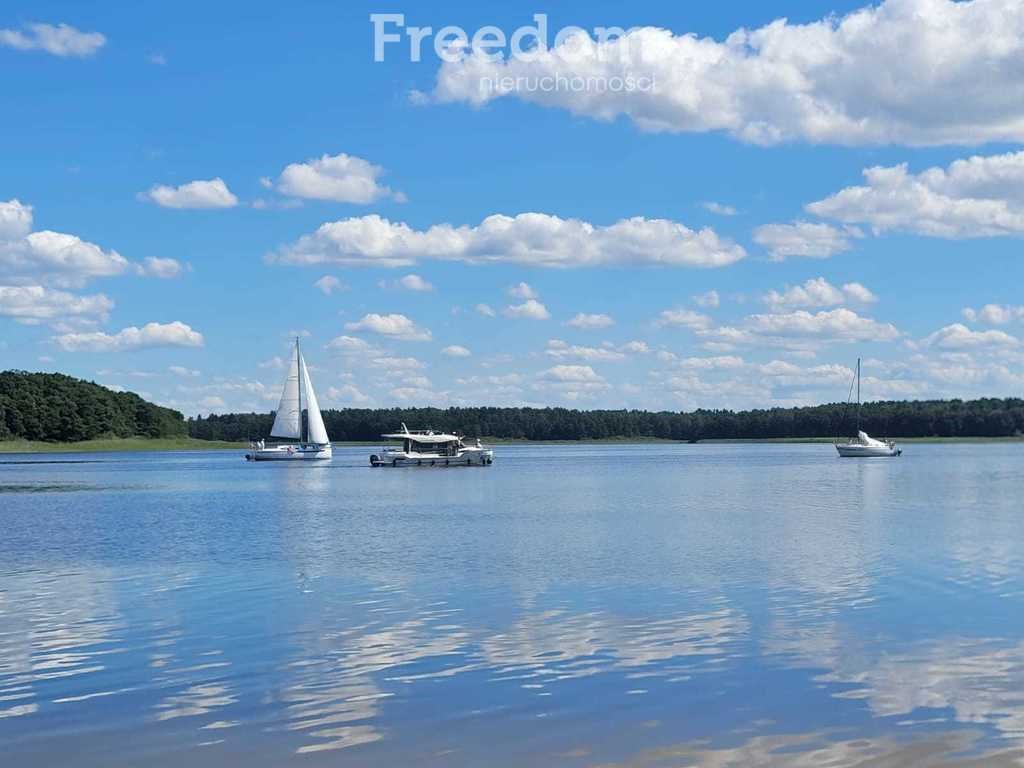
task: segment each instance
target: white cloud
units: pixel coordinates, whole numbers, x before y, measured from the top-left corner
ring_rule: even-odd
[[[720,296],[716,290],[711,290],[702,294],[696,295],[692,297],[694,303],[703,308],[716,308],[720,306]]]
[[[369,343],[362,339],[356,337],[345,335],[334,338],[324,347],[329,350],[349,354],[361,353],[370,351],[374,348]]]
[[[475,227],[440,224],[418,231],[408,225],[371,215],[327,223],[268,258],[282,263],[303,265],[333,263],[361,266],[395,267],[412,265],[419,260],[459,261],[469,263],[511,263],[535,266],[568,268],[619,265],[647,265],[709,267],[723,267],[746,257],[743,248],[708,229],[695,231],[673,221],[636,217],[605,226],[539,213],[523,213],[516,216],[492,215]]]
[[[102,294],[81,296],[36,285],[0,286],[0,316],[12,318],[23,324],[33,325],[43,323],[72,324],[76,322],[92,323],[106,320],[108,315],[114,304],[109,298]]]
[[[748,317],[744,326],[747,331],[763,336],[796,337],[817,337],[845,341],[892,341],[901,335],[895,326],[864,317],[845,307],[813,313],[802,310],[789,313],[757,314]]]
[[[184,269],[183,265],[177,260],[172,258],[146,257],[141,265],[139,265],[139,272],[144,275],[164,279],[169,279],[178,277],[183,273]]]
[[[961,311],[964,318],[971,322],[982,322],[993,325],[1004,325],[1016,320],[1024,320],[1024,306],[986,304],[981,309],[965,308]]]
[[[600,347],[593,347],[570,345],[566,342],[561,340],[548,340],[544,354],[557,359],[578,359],[593,362],[616,362],[624,360],[627,356],[622,352],[612,348]]]
[[[74,57],[85,58],[93,55],[106,44],[106,36],[97,32],[83,32],[65,23],[54,25],[43,23],[32,23],[24,26],[24,31],[8,29],[0,29],[0,45],[20,50],[41,50],[59,57]]]
[[[876,302],[877,298],[872,292],[860,283],[853,282],[844,284],[841,288],[833,285],[821,276],[806,281],[801,285],[786,288],[782,293],[771,289],[762,299],[773,309],[798,308],[814,308],[835,306],[851,303],[867,304]]]
[[[289,196],[346,203],[367,204],[383,198],[391,198],[400,202],[405,200],[404,195],[380,184],[378,179],[384,172],[382,168],[361,158],[342,153],[334,156],[325,155],[300,163],[289,164],[282,172],[276,184],[277,191]]]
[[[228,188],[220,177],[209,180],[197,180],[175,187],[164,185],[156,185],[141,196],[163,207],[178,209],[217,209],[232,208],[238,204],[238,199]]]
[[[852,246],[850,238],[862,236],[860,232],[854,228],[839,229],[828,224],[797,221],[790,224],[770,224],[761,226],[755,229],[753,236],[754,241],[769,251],[770,258],[775,261],[781,261],[788,257],[827,258],[849,250]]]
[[[258,364],[258,368],[265,369],[282,370],[285,368],[286,364],[285,360],[279,356],[275,356]]]
[[[375,357],[370,360],[370,364],[374,367],[392,373],[405,373],[410,371],[426,369],[426,365],[421,361],[413,357],[398,357],[383,355],[384,356]]]
[[[594,314],[578,313],[566,323],[569,326],[583,330],[603,329],[611,326],[615,324],[614,318],[606,314]]]
[[[648,354],[651,350],[647,343],[639,340],[634,340],[623,344],[620,348],[621,351],[629,354]]]
[[[340,402],[347,402],[357,404],[363,404],[369,402],[370,398],[353,385],[344,385],[340,387],[329,387],[327,393],[329,400]]]
[[[32,207],[24,204],[16,199],[5,201],[0,201],[0,241],[13,241],[27,236],[32,229],[33,219]]]
[[[682,327],[694,330],[711,328],[712,322],[711,318],[705,315],[689,309],[674,309],[662,311],[659,315],[655,323],[658,327]]]
[[[343,290],[347,287],[336,276],[326,275],[315,281],[313,285],[324,294],[328,296],[335,292]]]
[[[226,404],[225,400],[219,396],[212,395],[201,398],[198,404],[203,408],[208,409],[225,408]]]
[[[115,251],[105,251],[97,245],[82,240],[76,236],[47,230],[31,232],[33,221],[32,207],[14,199],[4,202],[0,201],[0,275],[16,282],[49,281],[71,285],[80,284],[89,278],[119,275],[130,269],[131,263]]]
[[[727,205],[712,201],[706,201],[701,204],[703,208],[709,212],[720,216],[731,217],[737,215],[738,211],[733,206]]]
[[[601,385],[605,384],[605,379],[595,372],[591,366],[585,365],[558,365],[543,371],[539,374],[541,379],[557,383]]]
[[[483,303],[476,304],[475,310],[480,314],[486,317],[495,317],[497,313],[496,313],[494,309],[488,305]]]
[[[546,320],[550,318],[550,314],[544,304],[534,299],[529,299],[521,304],[508,306],[503,310],[503,314],[507,317],[515,319]]]
[[[368,313],[360,321],[347,323],[345,329],[351,331],[365,331],[408,341],[429,341],[431,337],[431,332],[416,325],[413,321],[403,314],[386,314]]]
[[[690,357],[679,360],[674,363],[678,366],[686,369],[706,371],[732,370],[744,367],[745,363],[741,357],[735,356],[716,356],[712,357]]]
[[[64,351],[90,351],[101,352],[124,351],[156,347],[176,346],[181,347],[201,347],[204,343],[203,335],[186,324],[178,321],[165,324],[151,322],[140,328],[131,326],[111,335],[103,332],[75,333],[68,333],[56,336],[54,340]]]
[[[539,299],[539,295],[530,285],[525,282],[521,282],[510,286],[507,290],[507,294],[512,297],[525,300],[532,299]]]
[[[962,324],[956,323],[947,326],[931,334],[922,341],[925,346],[933,346],[943,349],[950,350],[969,349],[983,347],[1016,347],[1020,345],[1020,341],[1015,337],[1000,330],[973,331]]]
[[[434,291],[434,286],[429,282],[420,276],[415,274],[408,274],[399,279],[391,281],[380,281],[379,286],[383,288],[389,288],[405,290],[416,292],[429,292]]]
[[[819,216],[853,224],[869,225],[875,232],[900,231],[944,238],[970,238],[1024,234],[1024,152],[990,156],[976,156],[955,161],[945,168],[931,167],[918,174],[910,173],[907,164],[888,167],[874,167],[863,170],[865,185],[848,187],[825,199],[805,206],[808,211]]]
[[[768,144],[796,140],[847,145],[884,144],[935,145],[1024,140],[1024,97],[1019,64],[1024,56],[1024,6],[1012,0],[889,0],[847,14],[796,25],[782,18],[758,29],[738,29],[721,41],[650,27],[636,28],[601,44],[579,35],[531,57],[491,61],[476,55],[440,65],[432,100],[482,105],[507,95],[606,122],[624,114],[642,130],[678,132],[723,131],[745,142]],[[576,78],[653,77],[654,88],[538,88],[540,77]]]
[[[471,351],[464,346],[456,345],[451,345],[442,349],[441,353],[447,356],[452,357],[463,358],[471,356]]]
[[[173,375],[185,378],[193,378],[198,377],[201,375],[200,371],[177,365],[171,365],[168,369]]]

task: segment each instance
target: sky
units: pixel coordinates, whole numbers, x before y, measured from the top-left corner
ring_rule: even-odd
[[[0,368],[62,372],[140,394],[189,415],[274,408],[290,346],[299,336],[322,407],[522,405],[683,410],[801,405],[845,400],[857,357],[864,358],[864,399],[1019,396],[1024,388],[1024,266],[1024,5],[1017,0],[888,0],[881,2],[556,3],[385,5],[364,2],[94,3],[8,0],[0,15]]]

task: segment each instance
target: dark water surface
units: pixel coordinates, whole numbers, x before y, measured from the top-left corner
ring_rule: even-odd
[[[828,445],[651,445],[502,447],[492,468],[370,470],[365,449],[338,449],[332,464],[313,466],[250,465],[237,453],[102,454],[95,463],[23,463],[9,455],[0,467],[0,761],[10,766],[413,766],[685,766],[996,765],[1024,759],[1024,444],[910,445],[900,460],[839,460]]]

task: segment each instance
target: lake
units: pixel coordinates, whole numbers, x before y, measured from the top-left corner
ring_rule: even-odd
[[[369,448],[338,448],[330,465],[247,465],[240,452],[0,456],[0,744],[6,765],[17,766],[458,766],[677,766],[1010,765],[1024,754],[1024,444],[908,444],[900,460],[841,460],[830,445],[646,445],[500,446],[492,468],[369,469]]]

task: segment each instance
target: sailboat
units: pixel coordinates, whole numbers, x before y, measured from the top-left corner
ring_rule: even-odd
[[[903,451],[897,447],[893,440],[882,441],[871,437],[860,428],[861,414],[861,361],[858,357],[856,373],[856,395],[857,399],[856,422],[856,436],[843,443],[837,441],[835,445],[840,457],[859,457],[863,458],[876,457],[899,457]]]
[[[266,447],[262,440],[254,443],[251,452],[245,455],[247,460],[264,461],[328,460],[332,458],[332,450],[309,374],[296,337],[294,354],[291,358],[280,401],[270,435],[274,437],[297,440],[297,443],[287,443]]]

